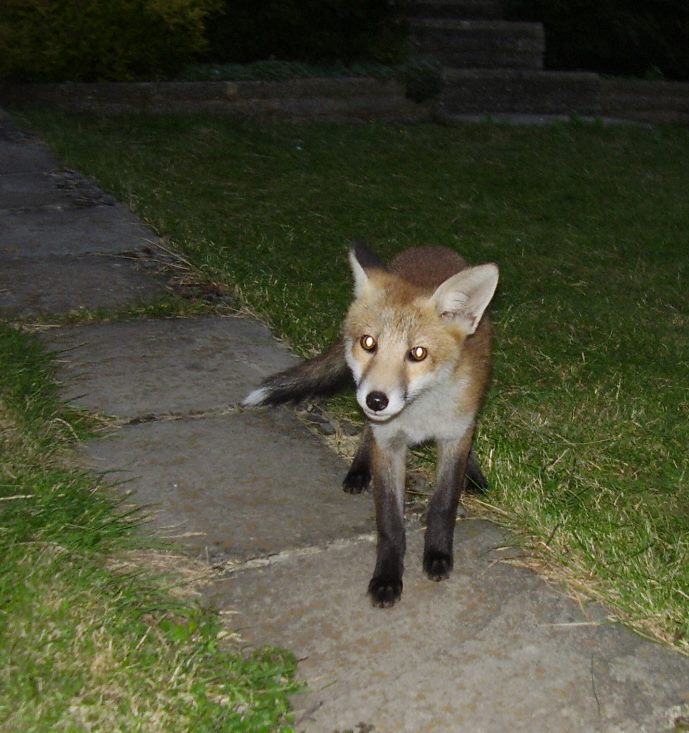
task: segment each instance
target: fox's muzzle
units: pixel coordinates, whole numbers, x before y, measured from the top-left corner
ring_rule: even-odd
[[[402,411],[406,404],[406,400],[403,391],[398,388],[394,388],[388,391],[384,391],[371,384],[367,380],[363,380],[358,386],[357,391],[357,401],[367,417],[374,422],[384,422],[394,417]]]

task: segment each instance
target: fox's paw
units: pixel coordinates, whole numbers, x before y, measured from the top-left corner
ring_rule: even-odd
[[[367,469],[362,470],[350,469],[343,480],[343,490],[348,493],[355,494],[359,494],[368,488],[371,480],[371,472]]]
[[[374,606],[382,608],[388,608],[394,605],[401,597],[403,586],[401,577],[393,576],[374,576],[371,580],[368,587],[368,593]]]
[[[430,550],[424,553],[423,564],[423,568],[429,579],[436,581],[440,581],[448,578],[453,568],[453,559],[451,555],[437,550]]]

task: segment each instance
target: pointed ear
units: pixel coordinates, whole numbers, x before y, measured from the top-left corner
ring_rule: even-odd
[[[354,277],[354,287],[355,297],[360,297],[368,289],[370,281],[366,269],[373,268],[385,270],[387,269],[380,259],[361,241],[355,241],[349,252],[349,258],[350,264]]]
[[[355,250],[351,249],[349,253],[349,260],[354,278],[354,294],[356,298],[360,297],[367,291],[369,284],[369,280],[368,276],[356,257]]]
[[[450,277],[439,286],[431,297],[431,301],[435,303],[437,309],[442,317],[455,320],[467,331],[467,335],[473,334],[476,330],[483,314],[492,298],[497,286],[499,273],[496,264],[489,263],[484,265],[468,268]]]

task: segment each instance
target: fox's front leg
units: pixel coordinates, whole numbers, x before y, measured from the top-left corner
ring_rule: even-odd
[[[374,496],[378,537],[376,566],[368,588],[372,603],[380,607],[391,607],[401,596],[403,584],[402,579],[406,544],[403,518],[404,512],[404,500],[406,444],[380,445],[372,435],[371,452]]]
[[[423,561],[424,571],[430,579],[438,581],[448,578],[453,566],[453,542],[457,511],[473,437],[473,430],[469,430],[459,441],[438,441],[438,455],[437,488],[429,504]]]
[[[373,438],[371,426],[367,424],[364,428],[356,454],[350,467],[343,481],[343,489],[348,493],[358,494],[367,488],[371,480],[372,474],[372,454]]]

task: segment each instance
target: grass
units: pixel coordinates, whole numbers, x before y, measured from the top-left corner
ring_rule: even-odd
[[[59,731],[257,731],[290,730],[287,693],[293,686],[294,659],[284,653],[266,649],[248,658],[240,654],[215,615],[172,593],[183,585],[180,575],[165,577],[143,571],[137,558],[143,540],[135,531],[138,517],[124,513],[105,487],[96,485],[93,476],[70,469],[70,450],[76,438],[87,436],[94,426],[93,420],[59,402],[49,360],[35,340],[0,322],[0,580],[0,730],[51,733]]]
[[[233,285],[239,297],[304,356],[313,353],[335,337],[352,291],[345,254],[350,239],[366,238],[385,259],[410,244],[439,243],[454,247],[473,262],[495,260],[501,267],[501,284],[493,309],[498,331],[493,389],[485,410],[477,446],[493,486],[486,500],[521,535],[533,554],[577,586],[602,599],[634,627],[689,652],[689,457],[688,332],[689,130],[563,124],[542,128],[517,128],[487,124],[452,127],[418,126],[257,125],[207,116],[113,117],[31,113],[31,120],[69,164],[91,174],[173,242],[206,277]]]

